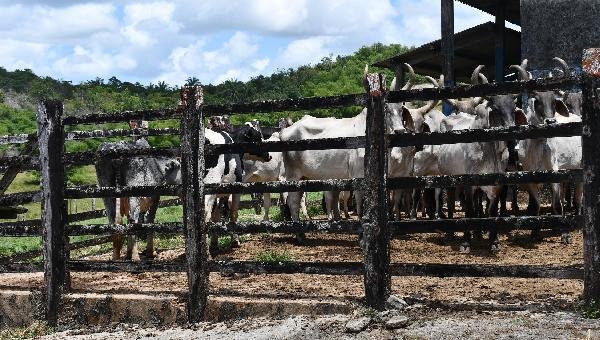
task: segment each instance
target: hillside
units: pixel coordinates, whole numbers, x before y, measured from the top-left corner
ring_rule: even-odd
[[[64,100],[67,114],[74,115],[92,112],[108,112],[174,106],[178,98],[178,88],[163,83],[143,85],[139,83],[124,82],[114,77],[107,80],[99,78],[75,85],[68,81],[36,76],[31,70],[18,70],[10,72],[0,67],[0,135],[35,132],[34,112],[38,99],[44,97]],[[318,96],[351,93],[362,91],[360,80],[364,65],[406,51],[406,46],[376,44],[363,47],[351,55],[323,58],[321,62],[315,65],[302,66],[295,69],[281,70],[269,76],[258,76],[246,82],[230,80],[218,85],[204,85],[206,103],[219,103]],[[238,121],[256,117],[266,125],[273,125],[279,117],[287,114],[283,113],[276,115],[261,115],[241,117]],[[343,116],[356,114],[356,108],[319,113],[328,115]],[[199,84],[198,79],[190,75],[188,84]],[[305,113],[291,113],[294,118]]]

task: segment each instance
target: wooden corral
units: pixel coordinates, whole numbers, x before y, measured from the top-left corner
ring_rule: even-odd
[[[584,78],[554,79],[391,92],[386,91],[380,74],[368,74],[367,93],[321,98],[312,98],[229,105],[204,105],[201,87],[183,88],[183,105],[178,108],[80,116],[64,116],[62,103],[51,101],[41,102],[38,113],[38,132],[39,158],[28,155],[0,159],[4,164],[41,169],[43,191],[0,196],[0,205],[16,205],[40,200],[43,208],[42,220],[1,223],[0,236],[44,235],[44,267],[0,260],[0,272],[43,270],[45,274],[44,315],[50,324],[56,324],[63,293],[69,290],[69,271],[186,272],[188,286],[186,311],[189,322],[200,321],[207,307],[208,282],[209,272],[260,273],[296,273],[341,275],[360,274],[364,276],[364,302],[371,307],[382,310],[391,290],[391,277],[400,275],[512,277],[584,279],[584,297],[587,302],[600,301],[600,207],[600,158],[596,147],[600,143],[599,50],[591,50],[584,56]],[[584,87],[583,123],[542,127],[499,128],[482,131],[454,131],[447,133],[385,135],[384,104],[406,101],[465,97],[566,88],[576,83]],[[543,228],[562,230],[584,219],[585,261],[583,266],[505,266],[466,264],[390,263],[389,247],[391,234],[436,231],[488,230],[495,228],[506,230]],[[482,185],[584,181],[585,201],[583,216],[504,217],[480,219],[387,222],[387,189],[453,186],[459,181]],[[522,139],[582,135],[584,170],[406,178],[387,178],[387,148],[398,146]],[[204,146],[204,118],[212,115],[328,108],[364,104],[368,110],[365,137],[293,142],[271,142],[249,145]],[[365,147],[365,175],[363,179],[205,185],[203,181],[205,156],[256,149],[278,151],[340,148],[349,149]],[[204,195],[218,193],[274,192],[348,189],[365,191],[365,215],[361,221],[327,222],[322,221],[261,223],[205,223]],[[304,262],[264,263],[253,261],[210,261],[207,249],[207,237],[210,230],[222,233],[234,231],[295,233],[309,231],[363,234],[363,262],[308,263]],[[142,152],[85,153],[63,154],[65,139],[75,135],[88,137],[112,135],[112,132],[64,134],[64,126],[75,124],[93,124],[141,119],[180,119],[181,148],[153,148]],[[99,157],[129,157],[145,155],[182,157],[182,185],[134,187],[66,187],[64,169],[68,164],[91,164]],[[86,234],[133,234],[142,236],[151,231],[185,235],[185,264],[174,262],[70,261],[67,236]],[[71,223],[84,218],[67,215],[65,200],[70,198],[142,196],[151,195],[179,195],[184,208],[182,223],[139,225],[77,225]],[[2,139],[8,142],[22,141],[21,136]]]

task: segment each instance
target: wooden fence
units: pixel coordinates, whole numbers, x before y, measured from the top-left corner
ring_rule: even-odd
[[[41,169],[42,191],[0,196],[0,207],[41,201],[43,212],[40,221],[0,223],[0,236],[21,236],[44,235],[45,317],[51,325],[56,323],[62,294],[68,287],[69,271],[151,271],[186,272],[188,278],[187,311],[190,323],[201,320],[206,304],[208,289],[208,272],[224,270],[247,273],[293,273],[343,275],[364,275],[365,303],[373,308],[382,309],[391,289],[391,275],[467,276],[584,279],[585,302],[600,301],[600,151],[597,147],[600,143],[600,49],[585,52],[582,76],[559,79],[539,79],[521,82],[388,92],[383,88],[381,74],[367,75],[369,87],[366,93],[331,97],[294,99],[225,105],[204,105],[202,89],[198,87],[183,88],[184,104],[176,109],[149,110],[64,117],[62,102],[44,101],[37,112],[39,157],[29,155],[1,158],[3,166],[17,165],[23,169]],[[386,135],[384,113],[386,103],[493,95],[569,88],[580,85],[583,89],[583,123],[412,134]],[[525,230],[539,228],[569,230],[584,225],[584,265],[578,266],[476,265],[390,263],[389,241],[392,234],[478,230]],[[387,189],[449,187],[457,184],[484,185],[567,182],[584,181],[584,216],[539,216],[388,222]],[[387,178],[387,149],[396,146],[423,145],[523,139],[581,135],[583,143],[583,170],[533,171],[496,174]],[[255,150],[275,152],[299,150],[350,149],[365,147],[365,175],[360,179],[254,183],[203,184],[204,155],[247,152]],[[314,140],[267,142],[252,144],[204,145],[204,118],[217,115],[318,109],[344,106],[367,106],[366,136]],[[313,191],[324,190],[364,190],[364,217],[359,221],[314,221],[237,223],[205,223],[204,196],[208,194]],[[321,232],[364,234],[363,262],[265,263],[247,261],[210,262],[207,251],[207,235],[210,230],[217,232],[272,233]],[[92,163],[99,157],[124,157],[142,155],[182,157],[182,184],[138,187],[65,187],[65,166]],[[186,263],[97,261],[69,260],[68,235],[144,234],[151,232],[185,235]],[[73,224],[93,215],[67,216],[65,199],[92,197],[144,196],[158,194],[180,196],[183,207],[183,223],[111,225]],[[180,119],[181,147],[99,153],[64,153],[64,142],[69,139],[129,135],[131,131],[64,132],[64,126],[135,120]],[[37,266],[0,263],[1,272],[40,270]],[[0,143],[20,143],[33,137],[14,136],[4,138]],[[173,133],[174,130],[148,130],[147,135]]]

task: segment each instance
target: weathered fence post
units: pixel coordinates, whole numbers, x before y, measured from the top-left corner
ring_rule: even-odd
[[[203,100],[203,94],[201,86],[189,86],[182,90],[181,97],[183,108],[181,123],[181,147],[183,219],[186,238],[186,252],[188,283],[188,294],[187,313],[189,322],[197,322],[201,321],[206,306],[208,289],[208,278],[207,227],[205,222],[204,191],[204,131],[201,107]]]
[[[65,179],[64,168],[62,163],[64,150],[64,129],[62,124],[63,106],[61,101],[45,101],[39,105],[37,116],[39,155],[40,162],[42,197],[42,203],[41,222],[43,227],[44,251],[45,311],[46,320],[51,325],[56,325],[61,295],[67,281],[66,264],[68,256],[65,228],[67,222],[66,209],[66,202],[64,198],[64,191]]]
[[[363,244],[365,299],[368,306],[380,310],[385,307],[385,302],[391,292],[391,280],[389,270],[389,264],[390,260],[389,247],[390,234],[387,222],[388,217],[386,184],[387,180],[387,166],[386,157],[387,151],[385,135],[385,102],[384,97],[385,93],[383,76],[379,74],[367,74],[365,84],[370,99],[367,106],[365,155],[364,194],[364,213],[362,221],[363,230]]]
[[[582,64],[583,78],[582,142],[584,183],[584,205],[583,209],[585,222],[584,231],[584,300],[586,304],[600,303],[600,150],[598,146],[600,142],[600,92],[598,88],[600,84],[600,49],[589,49],[584,52]]]

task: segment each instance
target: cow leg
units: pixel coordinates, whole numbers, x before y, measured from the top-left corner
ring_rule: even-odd
[[[269,193],[263,193],[263,200],[264,214],[263,221],[269,221],[269,213],[271,205],[271,194]]]
[[[340,201],[344,215],[345,219],[349,221],[350,217],[348,209],[348,202],[350,194],[350,192],[348,191],[343,191],[341,192],[340,193]]]
[[[507,185],[503,185],[501,189],[499,197],[500,209],[500,216],[508,216],[507,203],[508,186]]]
[[[551,183],[553,193],[552,195],[553,200],[552,205],[554,215],[561,215],[564,213],[562,197],[562,191],[563,183]],[[570,244],[570,234],[565,230],[561,230],[561,242],[564,244]],[[571,191],[568,185],[566,187],[567,191]]]
[[[583,189],[583,184],[581,183],[576,183],[575,185],[573,198],[574,204],[574,214],[581,215],[582,213],[581,208],[582,210]]]
[[[106,205],[105,207],[110,224],[122,224],[121,206],[121,198],[117,197],[116,199],[109,200],[114,204],[111,209],[109,209],[110,205]],[[123,235],[117,234],[112,235],[113,253],[112,257],[113,261],[120,260],[121,256],[121,252],[123,244]],[[113,211],[109,211],[113,209]]]
[[[292,221],[299,221],[299,213],[302,195],[302,192],[289,192],[287,196],[287,204],[290,210],[291,214]],[[296,236],[296,240],[298,244],[303,244],[305,240],[305,233],[297,233]]]
[[[572,203],[571,186],[569,182],[564,182],[566,183],[562,183],[564,198],[565,205],[564,207],[565,213],[571,213],[573,207]]]
[[[512,212],[514,216],[518,216],[519,215],[518,196],[519,187],[518,185],[514,185],[510,188],[512,188],[512,199],[511,206]]]
[[[333,204],[334,200],[333,196],[335,196],[337,192],[330,191],[327,191],[323,192],[323,198],[325,205],[325,214],[327,215],[327,219],[330,220],[334,220],[334,209]]]
[[[233,222],[237,222],[238,218],[238,214],[241,196],[240,194],[233,194],[230,196],[229,207],[230,221]],[[241,242],[240,244],[239,235],[236,233],[232,233],[231,236],[231,247],[236,248],[240,247]]]
[[[473,199],[473,189],[470,187],[464,187],[464,191],[465,203],[464,205],[465,215],[467,218],[471,218],[475,216],[473,205],[474,204]],[[461,244],[459,249],[461,253],[466,254],[470,253],[471,247],[471,232],[465,230],[463,237],[463,243]]]
[[[392,190],[391,193],[391,207],[390,216],[392,220],[400,220],[401,218],[401,191],[399,190]]]
[[[410,217],[412,219],[416,219],[417,217],[418,205],[420,200],[421,194],[421,190],[419,189],[414,189],[412,192],[411,212]]]
[[[308,220],[312,220],[312,217],[308,214],[307,207],[307,201],[308,193],[304,192],[302,193],[301,194],[300,205],[300,209],[302,213],[304,219]]]
[[[440,188],[435,188],[435,218],[438,219],[444,219],[445,217],[443,211],[443,190]]]
[[[493,217],[498,216],[498,205],[499,197],[502,191],[507,186],[502,186],[500,187],[485,187],[485,191],[486,195],[489,200],[487,207],[486,216]],[[499,240],[497,231],[494,229],[489,230],[490,252],[498,252],[500,248]]]
[[[156,214],[158,207],[160,197],[153,197],[148,200],[148,205],[146,208],[147,210],[144,216],[144,223],[154,223]],[[154,239],[154,232],[148,232],[146,239],[147,243],[145,253],[146,258],[153,258],[157,255],[155,250]]]
[[[355,198],[356,213],[359,219],[363,218],[362,217],[362,210],[363,196],[363,192],[360,190],[355,190],[354,194]]]
[[[527,187],[528,195],[529,195],[527,211],[527,215],[532,216],[539,216],[540,212],[540,203],[538,195],[539,187],[537,184],[527,184],[526,189]],[[542,239],[539,228],[534,228],[531,232],[531,239],[536,242],[542,241]]]
[[[129,203],[129,208],[128,223],[140,223],[141,207],[141,198],[137,197],[130,197],[127,199]],[[128,240],[126,258],[134,261],[138,261],[140,260],[136,242],[136,235],[129,235]]]
[[[447,189],[447,208],[448,212],[447,213],[447,218],[452,220],[455,209],[456,193],[456,189],[455,187],[451,187]]]

